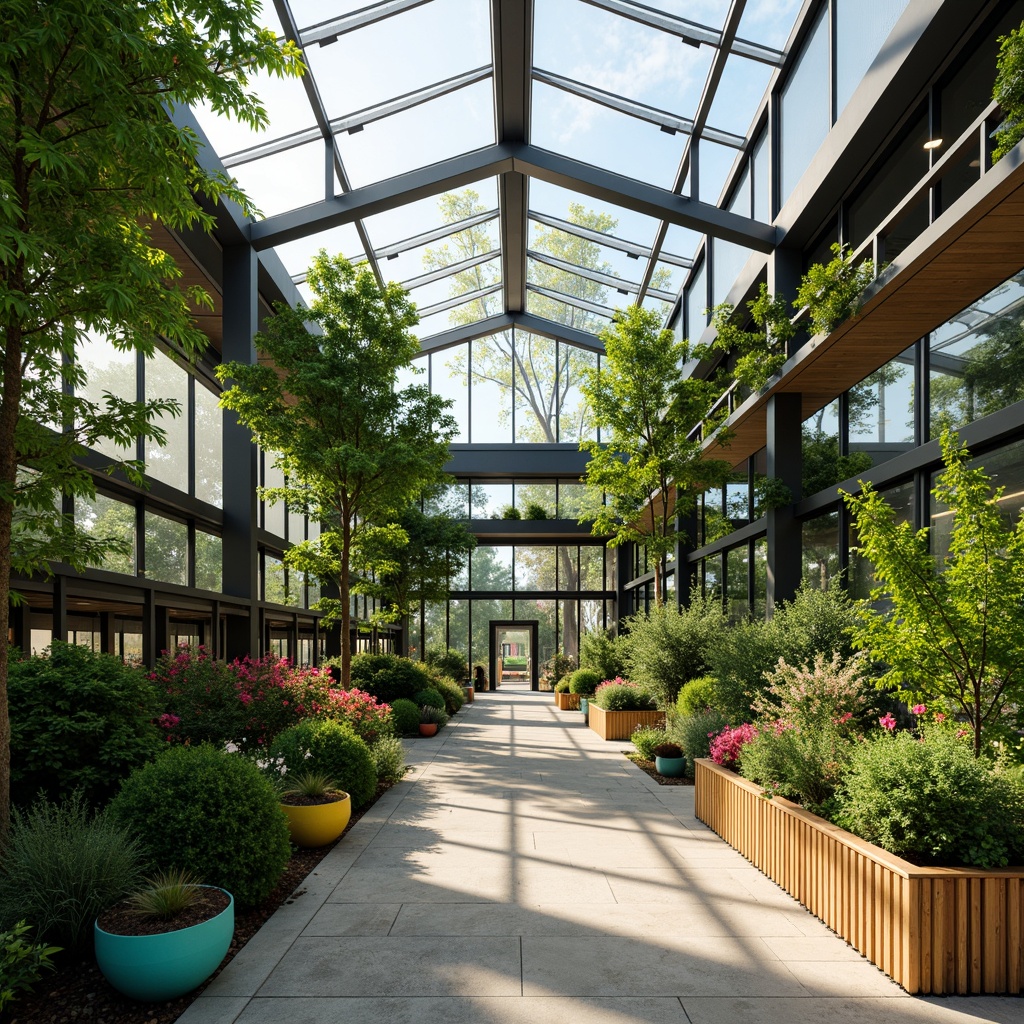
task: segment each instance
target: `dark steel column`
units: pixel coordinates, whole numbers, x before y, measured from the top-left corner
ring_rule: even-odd
[[[780,393],[770,397],[767,408],[767,473],[769,478],[779,479],[789,487],[794,502],[800,499],[802,470],[801,431],[801,395],[797,393]],[[791,503],[781,508],[768,509],[767,515],[768,568],[766,609],[769,618],[778,603],[792,599],[801,581],[801,531]]]

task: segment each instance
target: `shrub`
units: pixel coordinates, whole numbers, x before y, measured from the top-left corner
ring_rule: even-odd
[[[390,735],[393,730],[392,710],[389,705],[358,689],[354,688],[348,691],[340,690],[334,691],[336,695],[332,708],[332,717],[339,721],[347,722],[358,736],[368,743],[372,743],[379,737]]]
[[[161,748],[160,734],[153,722],[160,710],[157,691],[144,672],[124,665],[118,658],[54,640],[47,656],[10,661],[8,686],[11,733],[11,790],[20,804],[27,805],[40,795],[53,800],[73,789],[80,789],[90,803],[106,803],[129,770],[153,758]]]
[[[608,681],[598,686],[593,697],[593,702],[606,711],[631,711],[654,710],[656,706],[653,696],[637,684],[617,678],[612,681]]]
[[[1024,137],[1024,78],[1021,73],[1024,62],[1024,24],[998,39],[997,73],[993,87],[992,98],[999,103],[1003,114],[1003,121],[997,128],[995,134],[996,144],[992,154],[993,163],[998,161]]]
[[[504,520],[521,520],[521,515],[520,510],[512,505],[509,505],[502,508],[500,518]]]
[[[689,606],[681,610],[669,605],[651,610],[649,614],[635,616],[628,620],[628,631],[620,642],[629,678],[648,689],[663,708],[674,704],[679,690],[685,681],[706,673],[709,668],[708,655],[716,646],[726,627],[726,620],[719,601],[693,590]]]
[[[24,937],[31,927],[22,919],[9,930],[0,932],[0,1013],[20,994],[28,993],[40,978],[44,969],[53,970],[52,955],[61,951],[61,947],[49,946],[44,943],[33,943]]]
[[[554,686],[554,692],[559,693],[569,693],[569,677],[566,676],[559,680]]]
[[[283,757],[289,771],[296,771],[301,764],[304,770],[323,774],[333,779],[337,787],[349,793],[353,809],[360,807],[372,798],[376,790],[377,778],[369,748],[347,723],[325,720],[310,720],[289,728],[279,735],[270,749],[271,758]]]
[[[992,765],[986,758],[974,758],[972,745],[942,730],[926,732],[923,742],[908,733],[886,734],[854,746],[848,771],[838,791],[839,806],[834,819],[841,826],[903,858],[922,865],[997,867],[1024,860],[1024,789],[1019,772]]]
[[[667,733],[683,750],[689,760],[691,770],[695,760],[699,758],[709,758],[710,754],[712,737],[719,734],[729,724],[719,711],[711,710],[700,714],[689,716],[677,716],[669,725]]]
[[[645,726],[638,726],[631,735],[631,739],[639,755],[645,760],[650,761],[654,759],[654,748],[659,745],[665,743],[666,733],[664,728]]]
[[[745,723],[735,728],[726,727],[717,735],[712,737],[710,747],[710,757],[717,764],[738,771],[742,758],[742,752],[745,745],[750,743],[757,735],[759,731],[751,724]]]
[[[444,727],[448,721],[448,716],[444,710],[435,706],[428,704],[424,704],[420,710],[420,724],[435,724],[440,728]]]
[[[413,701],[400,698],[391,705],[393,723],[396,732],[403,735],[417,732],[420,716],[419,706]]]
[[[67,947],[77,947],[90,939],[93,921],[99,913],[128,894],[141,878],[142,854],[132,829],[114,821],[106,812],[93,813],[81,793],[74,793],[58,805],[39,799],[26,811],[14,809],[7,846],[0,864],[0,929],[8,929],[24,918],[34,921],[39,936]]]
[[[425,705],[432,706],[441,710],[445,710],[446,706],[445,700],[442,694],[432,686],[421,690],[415,695],[414,699],[416,704],[421,707]]]
[[[428,668],[434,670],[432,674],[449,677],[457,683],[468,678],[468,660],[465,655],[454,649],[446,649],[428,648],[425,654],[425,662]]]
[[[369,748],[379,783],[391,784],[396,783],[402,779],[408,770],[405,764],[404,748],[399,738],[394,736],[382,736]]]
[[[585,633],[580,639],[579,648],[580,667],[595,670],[602,679],[610,679],[623,674],[625,670],[625,663],[620,639],[612,635],[611,631],[594,631]]]
[[[352,685],[375,696],[379,700],[393,705],[396,699],[414,699],[416,694],[431,684],[431,676],[423,664],[396,655],[365,652],[353,657],[351,672]]]
[[[179,868],[191,872],[207,884],[219,886],[232,893],[241,906],[255,906],[272,891],[288,862],[290,851],[287,826],[274,789],[250,760],[204,744],[197,746],[172,746],[155,761],[131,774],[110,806],[111,815],[140,839],[153,867],[162,869]]]
[[[677,695],[676,704],[676,712],[683,716],[690,717],[700,714],[716,707],[716,681],[714,677],[709,675],[703,675],[690,680],[684,684]]]
[[[568,677],[576,666],[573,658],[565,655],[560,651],[556,651],[544,664],[542,668],[541,680],[545,680],[555,692],[568,692]],[[565,688],[559,689],[559,683],[565,682]]]
[[[594,670],[581,668],[573,672],[569,678],[569,692],[583,696],[592,696],[603,678]]]
[[[450,715],[454,714],[465,704],[465,697],[462,689],[452,678],[442,676],[433,679],[430,687],[441,694],[446,712]]]

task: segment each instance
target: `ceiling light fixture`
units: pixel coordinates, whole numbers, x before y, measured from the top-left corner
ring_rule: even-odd
[[[684,34],[680,36],[681,42],[694,48],[700,48],[703,41],[695,37]]]
[[[334,35],[332,36],[328,36],[318,40],[318,43],[321,48],[337,42],[338,38],[338,35]]]
[[[927,151],[935,150],[943,144],[943,138],[938,138],[929,140],[924,143],[923,148]]]

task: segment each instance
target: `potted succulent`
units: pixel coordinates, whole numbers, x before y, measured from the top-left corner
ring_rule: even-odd
[[[287,776],[280,789],[280,804],[288,820],[290,838],[295,845],[308,848],[326,845],[339,837],[347,826],[351,815],[351,802],[350,795],[336,787],[333,779],[322,773],[307,772],[293,776]]]
[[[686,759],[681,748],[676,743],[666,742],[652,748],[655,756],[655,766],[657,773],[665,777],[678,778],[685,776]]]
[[[227,953],[234,930],[234,901],[231,894],[220,888],[200,884],[187,872],[178,870],[155,875],[143,889],[101,914],[94,924],[95,954],[100,970],[113,987],[130,998],[145,1001],[161,1001],[175,998],[196,988],[212,975]]]
[[[420,718],[419,732],[421,736],[430,737],[436,735],[438,729],[446,723],[448,717],[444,711],[431,705],[425,705],[421,707]]]

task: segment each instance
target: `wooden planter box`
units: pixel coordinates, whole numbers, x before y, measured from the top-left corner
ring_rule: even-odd
[[[566,692],[555,692],[555,697],[556,707],[560,710],[579,710],[580,702],[580,695]]]
[[[589,725],[604,740],[628,740],[637,726],[663,726],[666,714],[662,711],[607,711],[597,706],[591,698],[589,705]]]
[[[1020,994],[1024,989],[1024,869],[922,868],[894,856],[782,798],[764,799],[759,787],[707,760],[696,760],[696,816],[911,994]]]

